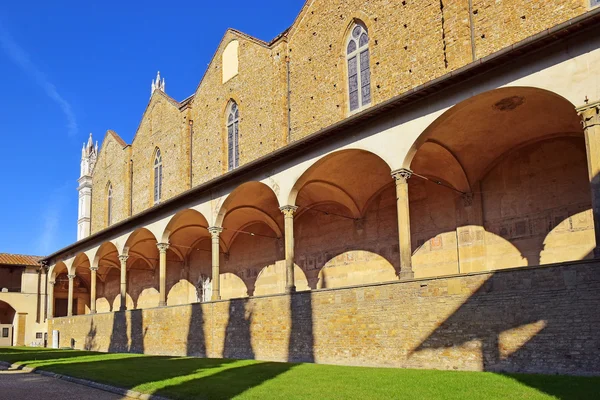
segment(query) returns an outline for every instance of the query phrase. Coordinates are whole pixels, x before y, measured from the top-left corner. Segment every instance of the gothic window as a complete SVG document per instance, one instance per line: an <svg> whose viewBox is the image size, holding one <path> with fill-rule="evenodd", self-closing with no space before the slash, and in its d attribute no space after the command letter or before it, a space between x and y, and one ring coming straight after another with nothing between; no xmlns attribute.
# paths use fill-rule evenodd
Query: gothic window
<svg viewBox="0 0 600 400"><path fill-rule="evenodd" d="M348 80L349 100L349 105L350 113L358 110L371 103L370 71L369 48L369 42L368 33L365 26L356 22L351 31L347 43L346 52Z"/></svg>
<svg viewBox="0 0 600 400"><path fill-rule="evenodd" d="M233 101L231 101L228 107L227 120L227 132L228 154L228 170L231 170L239 166L239 112L237 104Z"/></svg>
<svg viewBox="0 0 600 400"><path fill-rule="evenodd" d="M162 168L162 162L161 151L157 147L155 154L153 166L154 172L154 204L160 203L162 192L162 183L163 179Z"/></svg>
<svg viewBox="0 0 600 400"><path fill-rule="evenodd" d="M112 185L109 181L107 192L107 226L110 226L112 223L112 214L113 194L113 190Z"/></svg>

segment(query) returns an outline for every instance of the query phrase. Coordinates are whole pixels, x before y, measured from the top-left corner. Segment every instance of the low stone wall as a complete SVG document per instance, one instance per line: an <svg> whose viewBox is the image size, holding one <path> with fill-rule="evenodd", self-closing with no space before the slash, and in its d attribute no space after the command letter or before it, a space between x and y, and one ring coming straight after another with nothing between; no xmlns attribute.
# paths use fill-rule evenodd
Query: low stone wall
<svg viewBox="0 0 600 400"><path fill-rule="evenodd" d="M48 329L60 330L60 346L69 346L73 338L77 348L105 351L254 359L280 361L305 361L321 363L416 368L600 375L600 264L591 261L541 267L523 268L493 272L338 289L329 289L286 295L279 295L197 304L52 319Z"/></svg>

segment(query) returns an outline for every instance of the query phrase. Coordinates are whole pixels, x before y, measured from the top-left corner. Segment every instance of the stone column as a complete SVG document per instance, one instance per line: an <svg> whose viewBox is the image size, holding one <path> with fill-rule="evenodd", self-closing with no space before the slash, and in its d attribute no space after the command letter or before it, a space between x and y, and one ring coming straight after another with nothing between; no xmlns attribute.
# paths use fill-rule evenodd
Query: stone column
<svg viewBox="0 0 600 400"><path fill-rule="evenodd" d="M68 290L68 307L67 316L72 316L73 314L73 296L74 284L73 282L76 275L72 274L68 274L69 283Z"/></svg>
<svg viewBox="0 0 600 400"><path fill-rule="evenodd" d="M167 305L166 300L166 252L169 247L169 243L158 243L157 245L159 252L159 307L163 307Z"/></svg>
<svg viewBox="0 0 600 400"><path fill-rule="evenodd" d="M592 201L592 207L595 235L594 258L600 258L600 102L596 102L579 108L577 110L582 119L585 137L589 176Z"/></svg>
<svg viewBox="0 0 600 400"><path fill-rule="evenodd" d="M412 171L403 168L392 172L392 175L395 180L396 186L397 207L399 242L400 266L400 272L399 276L401 280L406 279L410 279L414 277L411 260L412 256L410 230L409 202L408 189L408 180L412 175Z"/></svg>
<svg viewBox="0 0 600 400"><path fill-rule="evenodd" d="M120 277L120 297L121 303L119 311L124 311L127 309L126 302L126 291L127 287L126 278L127 275L126 268L128 256L127 253L119 256L121 272Z"/></svg>
<svg viewBox="0 0 600 400"><path fill-rule="evenodd" d="M96 311L96 296L97 290L96 292L97 274L98 268L97 266L95 267L90 267L91 274L90 293L90 313L95 315Z"/></svg>
<svg viewBox="0 0 600 400"><path fill-rule="evenodd" d="M280 209L284 215L285 229L285 250L286 272L286 293L294 293L296 290L294 272L294 237L293 216L298 207L296 206L287 205L280 208Z"/></svg>
<svg viewBox="0 0 600 400"><path fill-rule="evenodd" d="M208 229L211 235L212 241L212 298L211 300L215 301L221 299L220 292L220 280L219 261L220 243L219 238L223 228L219 227L210 227Z"/></svg>
<svg viewBox="0 0 600 400"><path fill-rule="evenodd" d="M50 319L54 317L54 289L55 281L51 279L48 283L48 291L47 318Z"/></svg>

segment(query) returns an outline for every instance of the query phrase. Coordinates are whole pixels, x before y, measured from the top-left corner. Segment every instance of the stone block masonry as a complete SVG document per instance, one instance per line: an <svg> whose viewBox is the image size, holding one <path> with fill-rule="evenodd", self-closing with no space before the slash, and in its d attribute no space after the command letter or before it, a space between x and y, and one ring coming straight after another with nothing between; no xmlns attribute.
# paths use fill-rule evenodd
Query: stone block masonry
<svg viewBox="0 0 600 400"><path fill-rule="evenodd" d="M333 364L459 370L587 375L600 375L600 316L596 310L600 301L600 264L591 261L540 267L524 268L456 276L307 292L122 312L59 318L50 321L49 330L60 330L60 346L68 346L73 338L76 348L105 351L209 357L245 358L278 361L303 361Z"/></svg>

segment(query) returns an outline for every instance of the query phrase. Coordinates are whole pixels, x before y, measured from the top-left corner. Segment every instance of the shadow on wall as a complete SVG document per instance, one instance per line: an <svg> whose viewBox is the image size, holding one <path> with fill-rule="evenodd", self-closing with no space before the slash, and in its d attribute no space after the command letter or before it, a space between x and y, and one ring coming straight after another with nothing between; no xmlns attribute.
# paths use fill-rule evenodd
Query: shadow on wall
<svg viewBox="0 0 600 400"><path fill-rule="evenodd" d="M90 328L87 335L86 336L83 349L89 351L97 349L96 340L95 341L97 334L97 328L94 323L94 319L91 319L90 324Z"/></svg>
<svg viewBox="0 0 600 400"><path fill-rule="evenodd" d="M549 373L579 375L600 375L600 321L597 315L597 308L600 303L600 265L591 261L587 267L542 268L534 270L515 270L506 273L497 272L488 279L449 317L411 352L410 357L429 357L428 353L441 349L456 353L454 357L444 357L441 361L440 368L448 369L465 368L504 373ZM513 377L530 386L535 386L536 380L529 376L514 375ZM449 295L460 295L468 288L457 286L451 288L452 279L449 283ZM472 353L481 351L479 359L465 357L465 352ZM537 388L552 394L552 390L544 387ZM457 285L463 281L456 280Z"/></svg>
<svg viewBox="0 0 600 400"><path fill-rule="evenodd" d="M288 361L293 362L315 362L314 351L313 318L312 307L312 296L310 291L293 294L290 297L290 306L291 326L288 353Z"/></svg>
<svg viewBox="0 0 600 400"><path fill-rule="evenodd" d="M252 321L252 309L248 306L250 301L246 298L229 300L229 318L225 333L225 337L223 349L223 358L255 359L255 354L252 346L250 326Z"/></svg>
<svg viewBox="0 0 600 400"><path fill-rule="evenodd" d="M207 357L206 346L206 340L204 330L204 317L201 303L195 303L190 305L191 309L191 313L187 338L186 348L186 353L188 356L201 357Z"/></svg>

